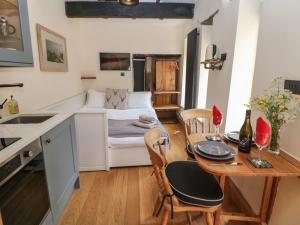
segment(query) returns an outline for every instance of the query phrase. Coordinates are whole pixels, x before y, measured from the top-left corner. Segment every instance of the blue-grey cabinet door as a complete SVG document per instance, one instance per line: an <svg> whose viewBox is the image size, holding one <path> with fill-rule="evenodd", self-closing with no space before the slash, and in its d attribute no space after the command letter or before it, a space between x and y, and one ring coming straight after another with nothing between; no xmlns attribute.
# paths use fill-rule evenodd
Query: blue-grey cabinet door
<svg viewBox="0 0 300 225"><path fill-rule="evenodd" d="M26 0L17 0L16 2L12 1L8 1L3 3L0 8L0 66L33 66L33 61L31 41L30 32L30 28L28 15L27 2Z"/></svg>
<svg viewBox="0 0 300 225"><path fill-rule="evenodd" d="M75 143L73 133L74 133L73 118L72 118L65 121L42 136L42 142L45 160L45 164L50 200L53 217L55 223L57 223L58 217L62 212L74 189L76 181L79 175L77 165L77 156Z"/></svg>

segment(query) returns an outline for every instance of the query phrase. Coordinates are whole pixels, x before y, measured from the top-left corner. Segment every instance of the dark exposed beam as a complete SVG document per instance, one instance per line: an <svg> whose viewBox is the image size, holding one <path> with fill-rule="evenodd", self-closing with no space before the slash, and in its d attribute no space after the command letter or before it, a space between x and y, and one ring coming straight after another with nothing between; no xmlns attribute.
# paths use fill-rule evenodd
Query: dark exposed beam
<svg viewBox="0 0 300 225"><path fill-rule="evenodd" d="M65 2L66 14L67 16L73 18L164 18L185 19L189 19L193 18L194 12L194 4L180 3L141 3L135 6L124 6L116 2L95 2L79 1L73 2Z"/></svg>

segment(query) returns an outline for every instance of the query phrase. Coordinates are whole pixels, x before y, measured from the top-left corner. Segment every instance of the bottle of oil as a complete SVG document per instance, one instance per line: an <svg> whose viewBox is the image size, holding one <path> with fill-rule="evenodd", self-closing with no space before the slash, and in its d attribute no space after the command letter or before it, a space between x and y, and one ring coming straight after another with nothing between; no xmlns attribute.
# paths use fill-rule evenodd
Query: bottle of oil
<svg viewBox="0 0 300 225"><path fill-rule="evenodd" d="M250 153L251 149L252 143L253 130L252 129L250 117L251 117L251 110L247 110L245 120L240 130L239 139L239 143L238 150L241 152L246 153Z"/></svg>
<svg viewBox="0 0 300 225"><path fill-rule="evenodd" d="M19 112L18 102L14 99L13 100L13 95L11 95L11 100L9 100L7 104L8 104L9 114L18 114Z"/></svg>

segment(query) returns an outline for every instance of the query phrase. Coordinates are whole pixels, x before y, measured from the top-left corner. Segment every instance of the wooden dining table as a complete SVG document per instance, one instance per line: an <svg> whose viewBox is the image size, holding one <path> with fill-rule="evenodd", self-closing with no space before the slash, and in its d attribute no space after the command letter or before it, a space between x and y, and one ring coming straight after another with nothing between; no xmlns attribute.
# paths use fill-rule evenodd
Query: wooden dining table
<svg viewBox="0 0 300 225"><path fill-rule="evenodd" d="M259 215L251 216L253 215L243 215L235 213L224 212L221 207L216 213L214 224L216 225L220 225L222 221L227 221L231 220L240 221L246 221L255 222L259 224L268 224L271 215L277 192L278 182L281 177L300 177L300 169L299 162L283 152L278 155L272 154L265 150L262 153L263 158L272 164L274 168L256 168L249 162L248 157L258 157L258 149L253 146L250 153L242 153L238 152L237 145L233 143L224 141L237 152L234 158L228 161L216 161L205 158L197 154L195 150L195 145L201 141L207 141L206 136L211 134L198 134L192 134L187 137L189 143L192 148L196 159L198 163L203 169L219 178L219 183L224 193L225 186L225 182L228 177L266 177ZM224 163L226 162L237 162L239 165L230 165L226 164L214 165L217 163Z"/></svg>

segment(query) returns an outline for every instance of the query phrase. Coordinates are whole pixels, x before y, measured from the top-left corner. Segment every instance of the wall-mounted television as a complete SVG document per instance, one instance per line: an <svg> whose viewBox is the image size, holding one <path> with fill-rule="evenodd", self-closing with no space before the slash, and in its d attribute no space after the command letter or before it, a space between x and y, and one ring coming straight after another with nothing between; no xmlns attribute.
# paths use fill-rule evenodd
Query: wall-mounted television
<svg viewBox="0 0 300 225"><path fill-rule="evenodd" d="M131 70L130 61L130 53L102 53L102 52L98 55L100 55L100 70L111 70L126 71Z"/></svg>

